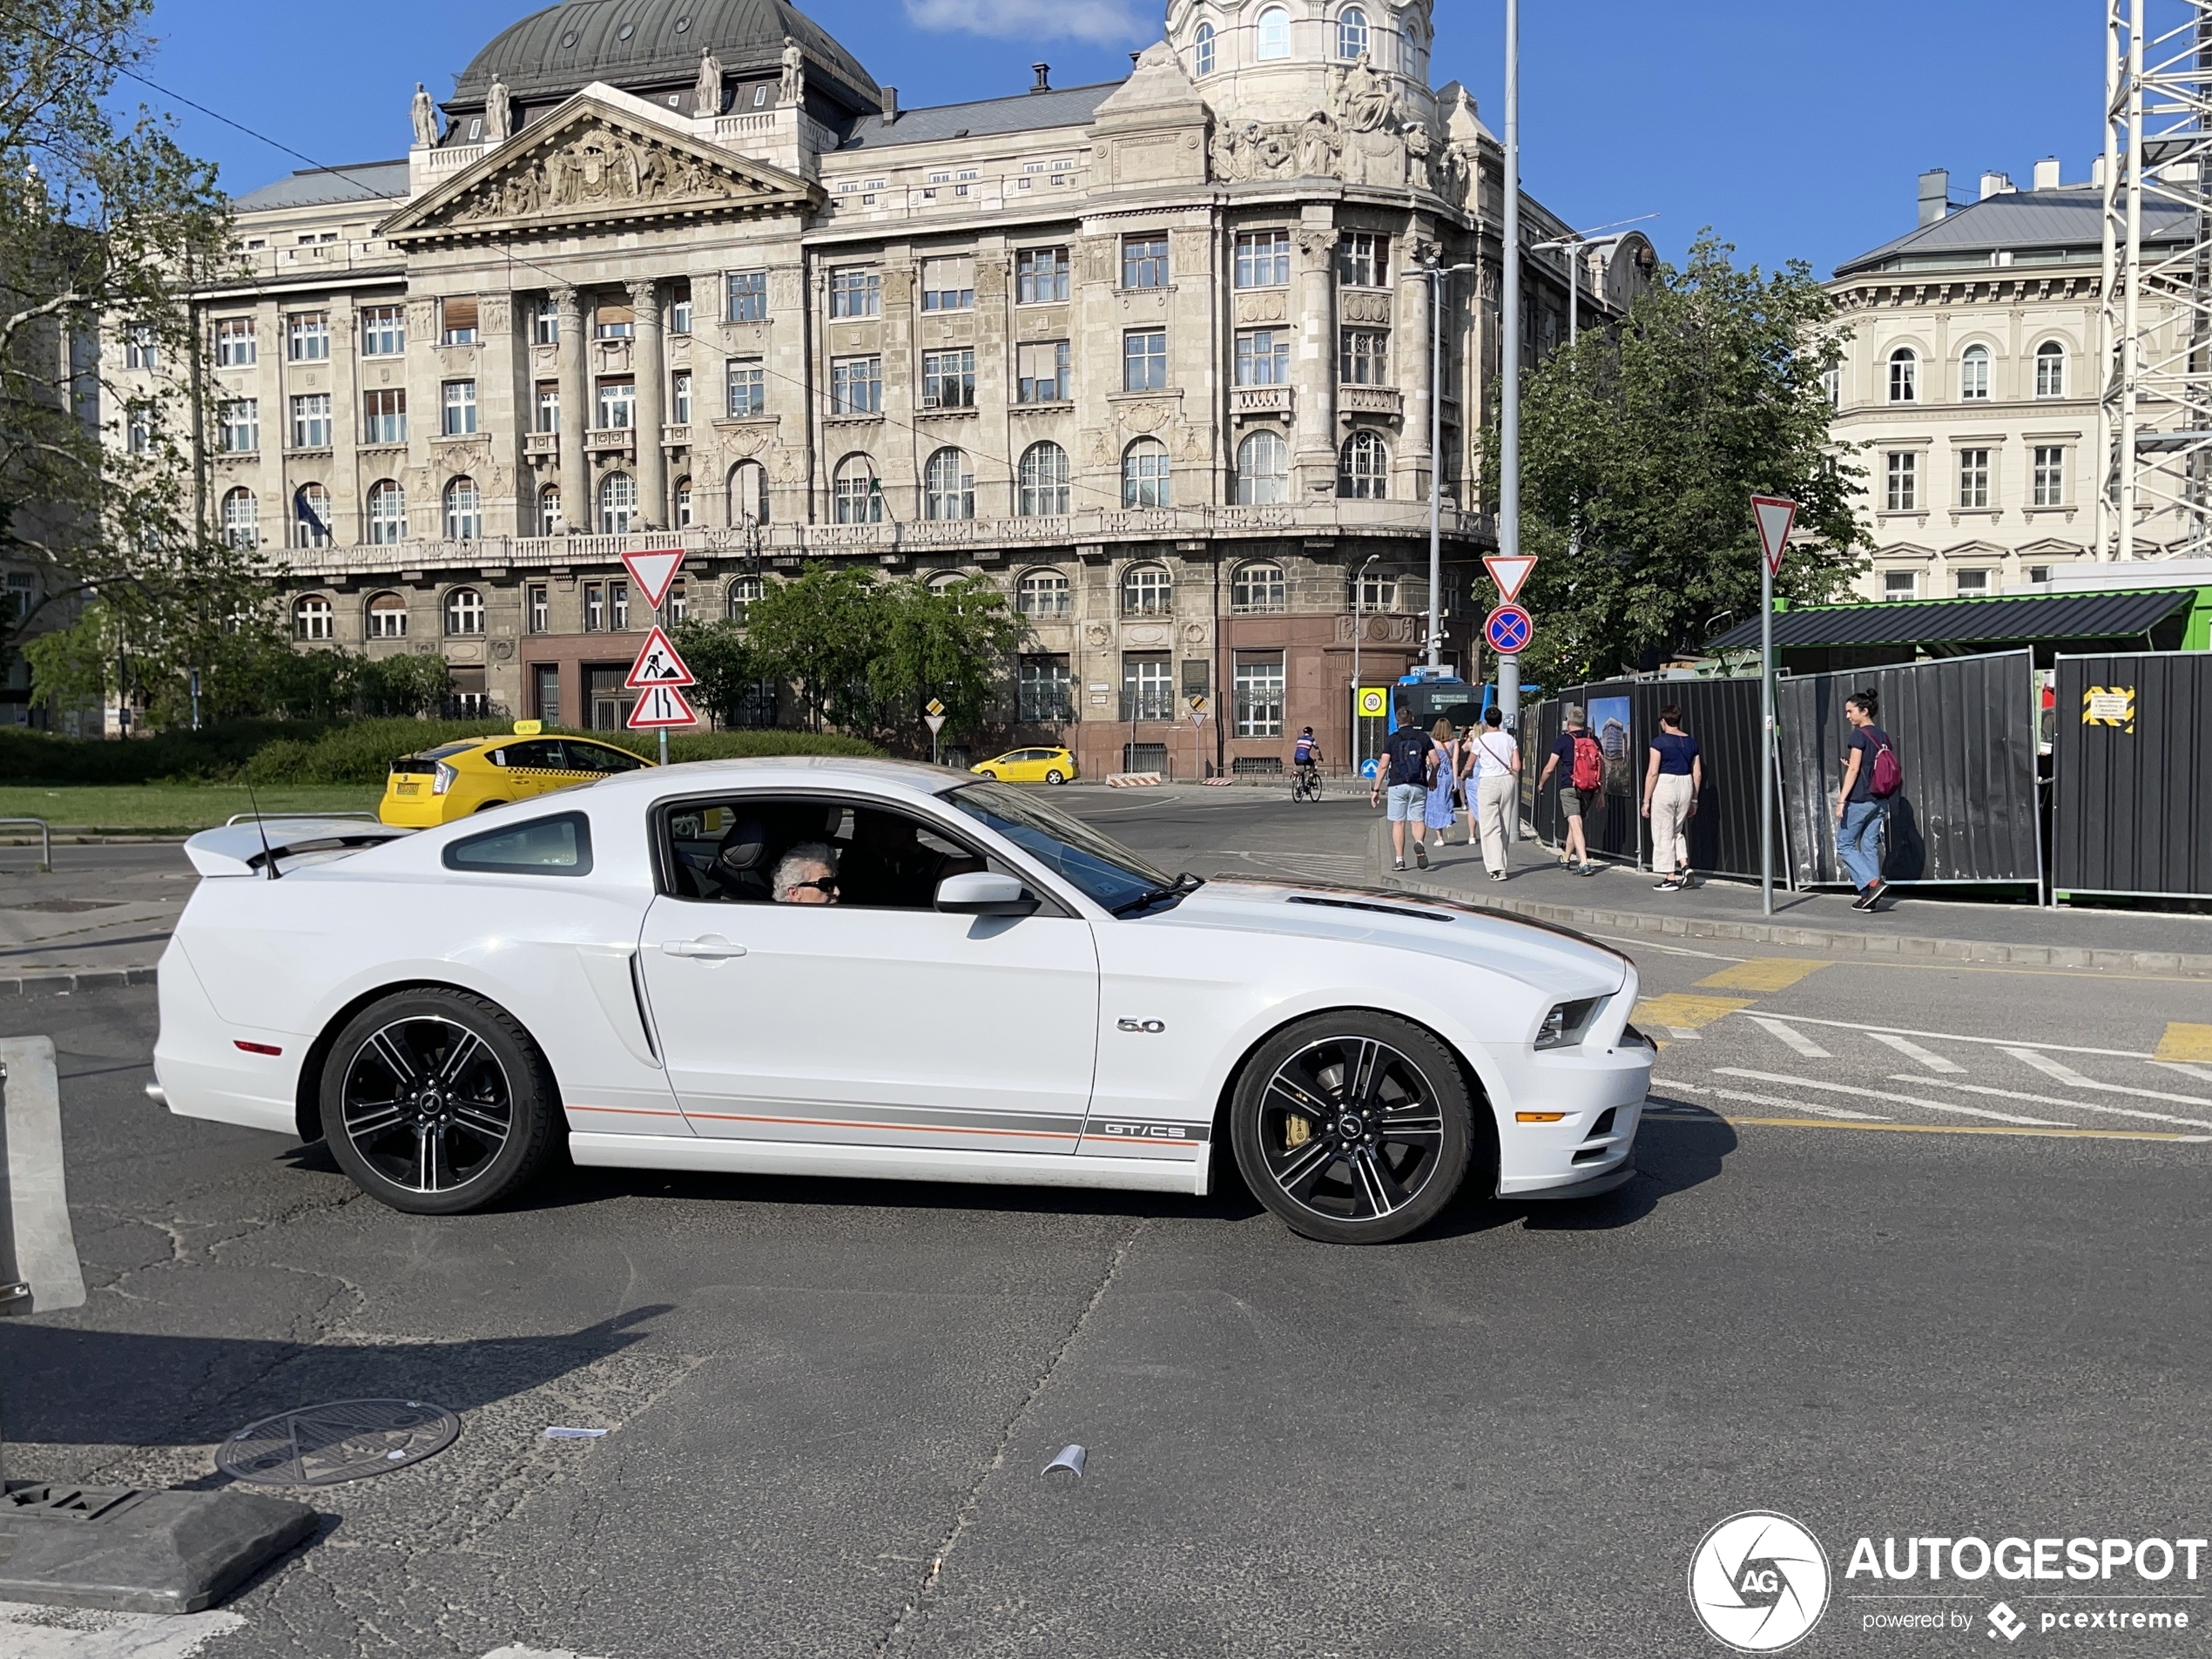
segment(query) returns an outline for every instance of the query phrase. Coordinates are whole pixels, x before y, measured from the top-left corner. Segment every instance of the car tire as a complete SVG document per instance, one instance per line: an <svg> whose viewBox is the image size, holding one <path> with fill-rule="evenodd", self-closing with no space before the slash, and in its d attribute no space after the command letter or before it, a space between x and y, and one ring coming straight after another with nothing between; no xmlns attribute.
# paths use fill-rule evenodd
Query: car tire
<svg viewBox="0 0 2212 1659"><path fill-rule="evenodd" d="M519 1190L537 1174L554 1148L564 1119L551 1069L529 1035L512 1015L487 999L456 989L435 988L391 994L367 1006L344 1026L328 1049L319 1083L320 1120L326 1138L339 1164L363 1191L395 1210L411 1214L451 1217L485 1209Z"/></svg>
<svg viewBox="0 0 2212 1659"><path fill-rule="evenodd" d="M1267 1039L1249 1056L1231 1100L1229 1125L1238 1169L1253 1194L1297 1233L1317 1241L1349 1244L1382 1244L1404 1237L1429 1222L1452 1201L1467 1175L1474 1143L1473 1098L1458 1058L1433 1034L1404 1019L1370 1011L1342 1010L1301 1019Z"/></svg>
<svg viewBox="0 0 2212 1659"><path fill-rule="evenodd" d="M1046 772L1044 781L1050 786L1060 786L1067 782L1064 774L1056 768Z"/></svg>

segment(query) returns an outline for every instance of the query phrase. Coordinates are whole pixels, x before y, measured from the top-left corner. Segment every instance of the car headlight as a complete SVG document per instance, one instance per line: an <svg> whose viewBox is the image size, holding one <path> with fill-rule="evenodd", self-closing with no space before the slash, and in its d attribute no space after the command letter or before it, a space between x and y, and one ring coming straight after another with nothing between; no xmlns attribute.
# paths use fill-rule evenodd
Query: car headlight
<svg viewBox="0 0 2212 1659"><path fill-rule="evenodd" d="M1596 1009L1604 999L1590 998L1557 1003L1546 1015L1535 1039L1534 1047L1539 1050L1574 1046L1580 1043Z"/></svg>
<svg viewBox="0 0 2212 1659"><path fill-rule="evenodd" d="M442 796L448 792L452 785L457 780L458 773L453 767L440 761L436 765L432 791L434 796Z"/></svg>

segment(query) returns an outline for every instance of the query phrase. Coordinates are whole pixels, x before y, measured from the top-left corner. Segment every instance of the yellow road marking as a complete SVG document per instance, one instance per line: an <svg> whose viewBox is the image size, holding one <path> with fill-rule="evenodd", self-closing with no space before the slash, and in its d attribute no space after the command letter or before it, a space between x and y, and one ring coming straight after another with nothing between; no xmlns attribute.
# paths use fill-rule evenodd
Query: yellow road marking
<svg viewBox="0 0 2212 1659"><path fill-rule="evenodd" d="M1696 982L1700 988L1764 993L1787 989L1831 963L1825 961L1776 958L1746 960L1731 965Z"/></svg>
<svg viewBox="0 0 2212 1659"><path fill-rule="evenodd" d="M1639 1001L1631 1016L1637 1024L1683 1028L1695 1028L1751 1005L1754 999L1696 995L1682 993L1671 993Z"/></svg>
<svg viewBox="0 0 2212 1659"><path fill-rule="evenodd" d="M2097 1130L2065 1127L2031 1128L2026 1127L1845 1122L1824 1119L1730 1116L1724 1120L1732 1124L1923 1134L1999 1136L2197 1143L2212 1143L2212 1135L2194 1135L2168 1132Z"/></svg>
<svg viewBox="0 0 2212 1659"><path fill-rule="evenodd" d="M2170 1022L2154 1056L2157 1060L2173 1062L2212 1062L2212 1024Z"/></svg>

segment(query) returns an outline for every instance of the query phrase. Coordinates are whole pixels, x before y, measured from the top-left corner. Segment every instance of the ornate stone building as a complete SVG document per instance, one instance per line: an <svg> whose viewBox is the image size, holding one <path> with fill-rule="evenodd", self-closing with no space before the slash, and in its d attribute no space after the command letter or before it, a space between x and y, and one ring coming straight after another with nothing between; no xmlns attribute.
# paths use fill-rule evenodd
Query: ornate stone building
<svg viewBox="0 0 2212 1659"><path fill-rule="evenodd" d="M739 617L765 583L822 559L933 580L980 574L1002 585L1026 627L997 740L1068 740L1090 772L1166 761L1176 773L1278 761L1300 725L1346 753L1356 622L1363 679L1383 681L1425 655L1431 447L1432 263L1478 266L1445 288L1441 415L1447 655L1466 667L1491 526L1467 494L1498 351L1499 155L1462 87L1429 87L1430 0L1178 0L1125 81L1014 96L914 111L786 0L569 1L522 20L483 48L439 111L418 88L407 160L293 176L239 202L243 273L200 296L222 395L208 415L212 508L225 535L282 545L294 636L372 651L442 651L469 705L580 725L616 725L644 614L618 563L625 547L685 545L685 613ZM1653 266L1635 238L1591 259L1584 315L1621 309ZM1565 267L1534 255L1523 333L1537 354L1564 335ZM1522 219L1533 243L1565 228L1530 202Z"/></svg>

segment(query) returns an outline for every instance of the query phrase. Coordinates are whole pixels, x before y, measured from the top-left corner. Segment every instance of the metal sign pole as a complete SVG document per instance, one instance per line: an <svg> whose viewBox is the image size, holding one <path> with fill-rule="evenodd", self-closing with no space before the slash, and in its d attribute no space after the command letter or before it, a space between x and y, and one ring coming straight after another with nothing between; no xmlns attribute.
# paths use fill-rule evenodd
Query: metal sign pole
<svg viewBox="0 0 2212 1659"><path fill-rule="evenodd" d="M1773 914L1773 844L1775 739L1775 718L1772 658L1773 571L1771 562L1762 556L1761 659L1760 861L1763 915Z"/></svg>

